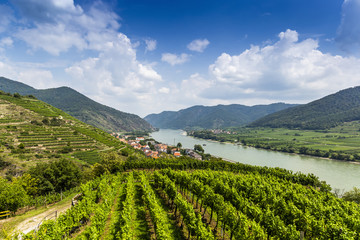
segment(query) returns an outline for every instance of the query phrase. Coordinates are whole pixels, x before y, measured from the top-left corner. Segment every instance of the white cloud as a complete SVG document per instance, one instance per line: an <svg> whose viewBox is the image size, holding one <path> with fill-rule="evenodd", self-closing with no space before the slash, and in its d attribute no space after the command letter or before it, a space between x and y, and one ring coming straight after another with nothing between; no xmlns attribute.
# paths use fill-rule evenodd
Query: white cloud
<svg viewBox="0 0 360 240"><path fill-rule="evenodd" d="M13 46L13 42L12 38L8 37L3 37L5 38L0 39L0 53L1 53L5 51L5 48L11 47Z"/></svg>
<svg viewBox="0 0 360 240"><path fill-rule="evenodd" d="M22 40L26 42L35 50L42 49L53 55L58 55L62 52L68 51L71 47L75 47L80 50L86 48L87 44L79 33L66 30L66 26L64 24L60 24L55 26L47 24L44 24L35 29L25 29L20 31L16 36Z"/></svg>
<svg viewBox="0 0 360 240"><path fill-rule="evenodd" d="M154 51L156 49L157 45L157 41L153 39L145 39L146 47L146 51Z"/></svg>
<svg viewBox="0 0 360 240"><path fill-rule="evenodd" d="M166 87L163 87L159 89L158 92L161 93L168 94L170 91L170 89Z"/></svg>
<svg viewBox="0 0 360 240"><path fill-rule="evenodd" d="M24 17L38 23L48 22L46 23L58 21L59 19L63 18L69 14L83 14L83 9L78 5L74 5L73 0L49 0L45 1L37 0L12 0L11 2L19 9Z"/></svg>
<svg viewBox="0 0 360 240"><path fill-rule="evenodd" d="M3 47L9 47L13 46L13 42L12 38L8 37L3 37L5 38L0 39L0 46Z"/></svg>
<svg viewBox="0 0 360 240"><path fill-rule="evenodd" d="M53 76L51 72L47 70L31 69L26 69L28 70L21 71L16 79L33 87L39 89L44 89L53 87L58 86L55 82Z"/></svg>
<svg viewBox="0 0 360 240"><path fill-rule="evenodd" d="M75 5L72 0L61 1L61 0L42 1L34 0L14 0L14 2L24 14L25 18L24 22L28 22L34 26L29 28L26 24L13 35L24 41L34 50L42 49L53 55L58 55L69 50L73 47L79 50L90 49L99 51L109 46L116 37L117 31L121 25L118 22L119 18L116 14L106 9L106 7L99 2L95 2L93 6L89 8L86 12L79 5Z"/></svg>
<svg viewBox="0 0 360 240"><path fill-rule="evenodd" d="M0 60L0 76L2 76L14 80L22 82L31 86L38 89L57 87L59 86L55 81L51 72L51 71L38 68L18 66L16 64L3 61L2 63Z"/></svg>
<svg viewBox="0 0 360 240"><path fill-rule="evenodd" d="M95 58L88 58L77 63L65 70L74 80L71 85L80 91L91 97L103 103L117 108L124 111L133 112L135 108L140 113L150 101L152 94L156 92L155 85L162 81L162 77L153 69L151 65L140 63L136 58L136 52L127 36L123 34L118 34L117 39Z"/></svg>
<svg viewBox="0 0 360 240"><path fill-rule="evenodd" d="M161 60L168 63L173 66L178 64L182 64L188 61L189 61L190 55L183 53L180 55L178 55L170 53L163 53L162 56Z"/></svg>
<svg viewBox="0 0 360 240"><path fill-rule="evenodd" d="M187 45L187 48L192 51L201 52L203 52L205 49L210 43L207 39L198 39L194 40Z"/></svg>
<svg viewBox="0 0 360 240"><path fill-rule="evenodd" d="M302 102L318 98L341 89L353 86L359 84L360 74L358 68L360 61L358 58L341 56L322 53L318 48L318 42L313 39L307 39L299 41L297 31L288 30L279 34L279 40L273 44L262 47L258 46L252 46L240 54L232 56L226 53L218 57L214 64L209 66L210 77L214 80L211 86L204 90L200 95L206 98L215 99L241 99L250 98L267 100L271 99L279 101L289 100Z"/></svg>
<svg viewBox="0 0 360 240"><path fill-rule="evenodd" d="M118 31L120 27L120 17L110 10L100 1L95 1L92 6L83 9L72 0L51 0L47 1L33 0L12 0L20 10L20 19L13 27L14 31L8 31L4 38L0 38L0 75L15 80L23 82L37 88L57 87L66 85L75 89L97 101L120 110L139 114L145 112L156 98L156 93L160 92L167 93L166 88L161 88L162 76L154 69L155 63L140 62L136 55L136 46L139 42L132 43L128 37ZM11 62L5 56L1 56L2 48L13 44L15 49L20 40L24 41L29 47L33 59L47 59L43 62ZM156 40L147 38L147 51L152 51L156 49ZM49 56L38 50L42 50L50 54Z"/></svg>
<svg viewBox="0 0 360 240"><path fill-rule="evenodd" d="M338 42L343 50L354 53L357 55L360 55L360 24L359 26L360 18L360 0L345 0L342 6L342 16L341 23L338 29L336 41Z"/></svg>

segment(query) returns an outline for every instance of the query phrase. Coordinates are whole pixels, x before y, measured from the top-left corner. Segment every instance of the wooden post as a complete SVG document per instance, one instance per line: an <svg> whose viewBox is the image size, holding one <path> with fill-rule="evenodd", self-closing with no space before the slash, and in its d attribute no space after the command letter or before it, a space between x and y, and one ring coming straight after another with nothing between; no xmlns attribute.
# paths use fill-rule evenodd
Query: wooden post
<svg viewBox="0 0 360 240"><path fill-rule="evenodd" d="M300 231L300 240L303 240L304 238L304 231Z"/></svg>

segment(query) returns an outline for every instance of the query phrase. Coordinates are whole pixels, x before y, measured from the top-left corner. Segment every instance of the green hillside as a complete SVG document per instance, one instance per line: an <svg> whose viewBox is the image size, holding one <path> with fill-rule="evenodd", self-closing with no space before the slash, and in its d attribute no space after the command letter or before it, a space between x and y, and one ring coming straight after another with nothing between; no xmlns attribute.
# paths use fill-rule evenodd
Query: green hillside
<svg viewBox="0 0 360 240"><path fill-rule="evenodd" d="M11 95L0 92L0 158L1 162L0 171L0 175L5 176L15 176L27 170L38 163L60 158L64 155L69 158L72 156L79 159L82 164L94 163L100 160L96 153L111 148L120 148L120 142L102 130L81 122L68 114L48 104L34 98L21 96L17 94ZM95 157L90 159L86 159L83 155L91 155Z"/></svg>
<svg viewBox="0 0 360 240"><path fill-rule="evenodd" d="M64 87L41 90L37 90L27 85L15 81L0 77L0 90L11 93L18 93L24 95L32 95L43 101L64 111L74 117L84 122L102 129L108 132L131 131L151 131L152 129L151 125L137 115L119 111L115 109L98 103L76 91L68 87Z"/></svg>
<svg viewBox="0 0 360 240"><path fill-rule="evenodd" d="M274 103L276 104L264 105L257 105L251 107L237 104L212 106L196 106L178 111L166 111L159 114L151 114L143 118L155 127L161 128L178 129L183 129L190 128L194 129L198 128L205 129L211 129L245 125L264 116L296 105L280 103Z"/></svg>
<svg viewBox="0 0 360 240"><path fill-rule="evenodd" d="M264 117L253 122L249 126L254 127L291 128L316 130L317 129L328 129L339 125L345 122L360 120L360 86L343 90L307 104L283 110Z"/></svg>

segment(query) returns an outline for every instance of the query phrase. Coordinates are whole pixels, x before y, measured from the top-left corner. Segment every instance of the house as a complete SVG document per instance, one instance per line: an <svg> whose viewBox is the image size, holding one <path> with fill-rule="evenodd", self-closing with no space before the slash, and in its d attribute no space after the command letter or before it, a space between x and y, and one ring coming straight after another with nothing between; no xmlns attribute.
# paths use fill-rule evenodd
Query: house
<svg viewBox="0 0 360 240"><path fill-rule="evenodd" d="M171 153L173 156L175 152L179 152L179 149L178 148L175 148L171 149Z"/></svg>
<svg viewBox="0 0 360 240"><path fill-rule="evenodd" d="M140 144L136 143L134 144L130 144L132 145L134 149L141 149L142 146Z"/></svg>
<svg viewBox="0 0 360 240"><path fill-rule="evenodd" d="M181 155L179 151L174 151L173 154L175 157L180 157Z"/></svg>
<svg viewBox="0 0 360 240"><path fill-rule="evenodd" d="M154 146L157 151L160 152L167 152L167 150L168 146L165 144L157 144Z"/></svg>
<svg viewBox="0 0 360 240"><path fill-rule="evenodd" d="M202 160L202 156L193 150L191 149L186 149L185 152L186 154L193 158L198 160Z"/></svg>
<svg viewBox="0 0 360 240"><path fill-rule="evenodd" d="M150 157L155 158L155 159L158 158L158 152L156 151L152 151L150 155Z"/></svg>

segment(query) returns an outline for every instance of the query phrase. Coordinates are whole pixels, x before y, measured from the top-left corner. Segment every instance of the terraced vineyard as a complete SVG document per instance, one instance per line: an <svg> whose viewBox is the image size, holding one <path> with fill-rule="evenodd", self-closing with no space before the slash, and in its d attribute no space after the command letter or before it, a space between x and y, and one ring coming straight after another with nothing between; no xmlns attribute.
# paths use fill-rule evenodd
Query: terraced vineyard
<svg viewBox="0 0 360 240"><path fill-rule="evenodd" d="M21 171L42 161L57 158L61 155L65 154L69 157L77 158L85 164L93 164L100 161L99 152L104 150L122 148L121 143L111 136L99 129L83 123L58 109L31 97L17 96L0 93L0 156L7 160L12 166L16 166L17 171Z"/></svg>
<svg viewBox="0 0 360 240"><path fill-rule="evenodd" d="M207 170L173 170L168 168L161 170L136 170L120 173L116 175L105 175L82 186L82 200L55 221L51 220L43 224L37 232L26 235L25 239L168 239L298 239L302 236L306 239L360 239L360 210L359 205L338 199L328 191L322 191L308 185L302 185L286 179L270 173L262 174L252 170L240 172Z"/></svg>

